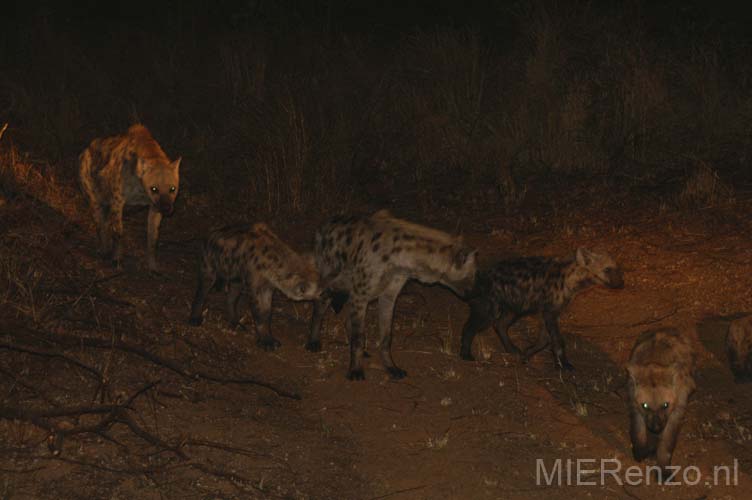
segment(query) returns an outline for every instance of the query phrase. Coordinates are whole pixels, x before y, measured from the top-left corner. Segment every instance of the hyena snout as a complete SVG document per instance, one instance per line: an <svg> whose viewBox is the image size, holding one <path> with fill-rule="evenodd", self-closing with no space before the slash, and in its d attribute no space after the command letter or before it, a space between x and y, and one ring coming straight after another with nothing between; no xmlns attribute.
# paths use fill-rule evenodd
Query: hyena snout
<svg viewBox="0 0 752 500"><path fill-rule="evenodd" d="M645 422L648 429L651 433L656 434L660 434L663 430L665 426L667 421L667 417L664 413L656 412L652 412L645 415Z"/></svg>
<svg viewBox="0 0 752 500"><path fill-rule="evenodd" d="M608 268L605 272L605 283L609 288L618 289L624 289L624 279L622 270L619 268Z"/></svg>
<svg viewBox="0 0 752 500"><path fill-rule="evenodd" d="M165 195L161 195L158 201L158 208L162 215L168 217L172 215L174 211L174 202L171 196Z"/></svg>

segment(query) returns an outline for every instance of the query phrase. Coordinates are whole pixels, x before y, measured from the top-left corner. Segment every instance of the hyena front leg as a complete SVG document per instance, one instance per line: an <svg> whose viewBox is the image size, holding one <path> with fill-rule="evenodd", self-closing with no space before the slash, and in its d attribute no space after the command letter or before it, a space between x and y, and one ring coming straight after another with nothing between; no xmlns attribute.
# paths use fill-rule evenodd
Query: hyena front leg
<svg viewBox="0 0 752 500"><path fill-rule="evenodd" d="M150 205L148 217L147 238L147 265L149 270L156 273L158 269L156 258L156 249L159 233L159 229L162 219L162 215L160 211L154 207Z"/></svg>
<svg viewBox="0 0 752 500"><path fill-rule="evenodd" d="M257 334L257 345L266 351L273 351L282 345L277 339L272 336L270 329L272 299L274 289L267 284L259 288L251 290L251 309Z"/></svg>
<svg viewBox="0 0 752 500"><path fill-rule="evenodd" d="M502 343L507 353L513 354L521 358L522 353L518 347L513 343L509 337L508 332L509 328L518 320L519 316L512 311L503 311L500 318L494 323L494 330Z"/></svg>
<svg viewBox="0 0 752 500"><path fill-rule="evenodd" d="M404 278L392 281L384 292L378 297L379 319L378 323L379 335L379 348L383 365L392 379L400 379L406 376L406 371L398 367L394 362L391 355L392 333L393 314L396 300L405 282Z"/></svg>
<svg viewBox="0 0 752 500"><path fill-rule="evenodd" d="M242 291L243 285L241 281L230 281L227 285L228 288L227 293L227 297L228 319L231 327L235 328L239 326L241 317L238 310L238 304ZM256 321L255 314L254 316L254 321ZM258 331L258 324L257 329Z"/></svg>
<svg viewBox="0 0 752 500"><path fill-rule="evenodd" d="M478 299L470 302L470 314L463 328L461 340L460 357L465 360L472 361L475 359L472 354L472 346L474 338L479 332L489 327L495 319L494 309L490 301L482 299Z"/></svg>
<svg viewBox="0 0 752 500"><path fill-rule="evenodd" d="M367 311L368 301L361 297L355 297L352 302L348 317L348 325L350 349L350 364L347 376L348 380L365 380L362 360L364 356L363 328Z"/></svg>
<svg viewBox="0 0 752 500"><path fill-rule="evenodd" d="M559 329L558 322L558 313L548 311L543 313L543 319L551 340L554 359L557 366L566 371L574 370L574 366L569 362L566 356L564 342Z"/></svg>
<svg viewBox="0 0 752 500"><path fill-rule="evenodd" d="M659 466L664 469L664 477L666 477L666 472L665 468L670 465L672 456L677 440L680 427L682 423L685 410L685 406L679 406L672 411L667 421L666 425L660 435L656 452L656 459Z"/></svg>
<svg viewBox="0 0 752 500"><path fill-rule="evenodd" d="M111 256L113 265L118 268L121 268L122 258L123 214L124 200L121 195L116 195L113 199L109 209L108 220L109 237L111 237L111 244L112 252Z"/></svg>
<svg viewBox="0 0 752 500"><path fill-rule="evenodd" d="M308 351L315 352L319 352L321 349L321 333L326 312L332 301L331 292L327 291L319 299L314 302L311 326L308 340L305 347Z"/></svg>
<svg viewBox="0 0 752 500"><path fill-rule="evenodd" d="M216 281L216 275L213 271L202 266L198 275L198 284L191 310L191 314L189 323L194 326L200 326L203 321L203 307L209 292L213 287Z"/></svg>

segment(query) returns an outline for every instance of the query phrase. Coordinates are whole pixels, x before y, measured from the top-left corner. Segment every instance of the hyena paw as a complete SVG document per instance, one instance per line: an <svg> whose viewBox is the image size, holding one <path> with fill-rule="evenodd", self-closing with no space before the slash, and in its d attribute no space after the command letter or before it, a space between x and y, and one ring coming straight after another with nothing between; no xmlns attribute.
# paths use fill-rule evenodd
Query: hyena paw
<svg viewBox="0 0 752 500"><path fill-rule="evenodd" d="M363 357L365 358L369 358L371 357L369 353L369 352L364 350L363 353Z"/></svg>
<svg viewBox="0 0 752 500"><path fill-rule="evenodd" d="M633 457L635 461L640 462L647 458L651 454L647 448L639 446L633 446Z"/></svg>
<svg viewBox="0 0 752 500"><path fill-rule="evenodd" d="M564 359L565 360L560 360L559 359L558 364L562 371L566 371L570 372L575 370L575 368L568 360Z"/></svg>
<svg viewBox="0 0 752 500"><path fill-rule="evenodd" d="M387 371L389 375L392 379L398 380L403 378L406 377L407 373L406 371L402 369L395 366L391 367L387 367Z"/></svg>
<svg viewBox="0 0 752 500"><path fill-rule="evenodd" d="M460 355L461 359L468 361L475 361L475 359L470 350L461 350Z"/></svg>
<svg viewBox="0 0 752 500"><path fill-rule="evenodd" d="M320 352L321 348L321 341L317 340L315 341L311 341L307 342L305 346L306 350L310 351L311 352Z"/></svg>
<svg viewBox="0 0 752 500"><path fill-rule="evenodd" d="M201 326L203 322L203 317L199 316L197 317L191 317L189 320L189 324L192 326Z"/></svg>
<svg viewBox="0 0 752 500"><path fill-rule="evenodd" d="M275 338L270 336L268 337L262 337L257 340L257 346L261 348L266 351L273 351L281 346L281 342Z"/></svg>
<svg viewBox="0 0 752 500"><path fill-rule="evenodd" d="M359 369L350 369L347 374L347 379L353 381L360 381L365 380L365 376L364 372L362 368L357 368Z"/></svg>

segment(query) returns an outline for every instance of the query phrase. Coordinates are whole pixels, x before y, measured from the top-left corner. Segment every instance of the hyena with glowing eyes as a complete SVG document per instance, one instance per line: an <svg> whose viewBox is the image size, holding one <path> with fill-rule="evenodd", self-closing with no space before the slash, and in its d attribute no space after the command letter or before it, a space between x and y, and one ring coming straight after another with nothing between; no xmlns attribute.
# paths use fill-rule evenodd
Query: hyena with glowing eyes
<svg viewBox="0 0 752 500"><path fill-rule="evenodd" d="M251 309L257 334L257 345L265 350L274 350L282 344L271 335L270 326L273 293L276 289L292 300L300 301L317 299L320 294L318 275L312 255L299 255L280 239L264 223L257 223L252 228L238 226L221 228L212 232L204 245L198 277L198 285L191 311L190 324L196 326L203 323L203 307L209 292L214 288L227 289L228 319L232 327L238 326L240 318L238 307L241 292L246 291L250 296Z"/></svg>
<svg viewBox="0 0 752 500"><path fill-rule="evenodd" d="M382 210L370 216L358 217L334 218L318 230L315 240L315 257L321 278L327 282L328 290L315 304L307 350L317 352L321 347L321 329L325 312L334 298L345 296L351 301L348 319L350 362L347 378L353 380L364 380L363 361L364 351L363 330L368 304L378 300L378 347L383 365L390 376L396 379L404 377L407 373L395 364L391 356L392 324L395 301L406 282L411 278L426 284L439 283L462 295L472 287L476 268L476 251L465 245L461 238L433 229L393 217L388 211Z"/></svg>
<svg viewBox="0 0 752 500"><path fill-rule="evenodd" d="M471 310L470 315L463 329L460 356L466 360L473 360L472 345L475 335L493 324L495 330L507 352L523 356L520 350L509 338L508 330L521 316L540 315L545 328L541 327L537 342L525 351L524 360L528 359L551 343L556 365L566 371L574 368L565 355L564 342L559 330L558 320L560 315L577 293L598 284L611 288L622 288L624 284L622 271L609 255L595 253L580 247L573 258L562 259L539 257L527 257L502 260L490 269L478 272L475 288L467 297Z"/></svg>
<svg viewBox="0 0 752 500"><path fill-rule="evenodd" d="M638 462L654 454L662 471L662 477L666 478L680 428L689 398L695 389L695 382L693 376L695 368L695 359L694 352L688 340L673 328L644 332L636 342L626 367L629 376L630 422L630 433L634 457Z"/></svg>
<svg viewBox="0 0 752 500"><path fill-rule="evenodd" d="M120 267L122 256L123 210L125 205L149 205L146 252L148 269L157 272L156 249L160 224L163 217L172 215L179 186L179 169L181 158L171 162L144 125L137 124L130 127L125 134L107 138L94 139L79 157L79 177L81 186L93 211L98 233L101 254L106 258L111 258L115 267Z"/></svg>

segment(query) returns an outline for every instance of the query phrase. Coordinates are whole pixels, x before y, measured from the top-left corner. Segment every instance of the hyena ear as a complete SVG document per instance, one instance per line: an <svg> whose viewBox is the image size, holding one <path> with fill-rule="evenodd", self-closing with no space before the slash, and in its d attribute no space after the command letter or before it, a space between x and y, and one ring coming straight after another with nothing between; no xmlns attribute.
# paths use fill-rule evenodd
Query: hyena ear
<svg viewBox="0 0 752 500"><path fill-rule="evenodd" d="M453 258L453 263L455 267L459 268L463 267L470 262L474 261L477 253L477 251L471 248L460 246L457 250Z"/></svg>
<svg viewBox="0 0 752 500"><path fill-rule="evenodd" d="M576 259L578 264L582 266L587 266L591 263L592 259L592 253L587 249L583 247L579 247L576 252Z"/></svg>
<svg viewBox="0 0 752 500"><path fill-rule="evenodd" d="M175 171L177 173L179 172L179 168L182 160L182 157L179 157L171 163L171 166Z"/></svg>

